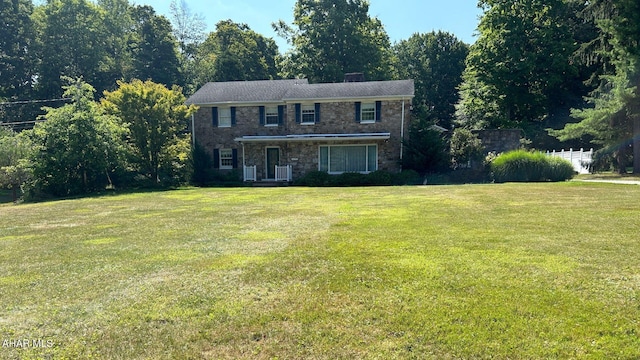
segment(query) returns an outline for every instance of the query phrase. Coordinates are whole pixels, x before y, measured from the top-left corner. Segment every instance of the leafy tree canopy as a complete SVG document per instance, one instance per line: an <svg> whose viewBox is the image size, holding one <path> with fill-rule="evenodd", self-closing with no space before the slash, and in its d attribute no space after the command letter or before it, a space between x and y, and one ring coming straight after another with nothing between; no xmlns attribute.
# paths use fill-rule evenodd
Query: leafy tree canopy
<svg viewBox="0 0 640 360"><path fill-rule="evenodd" d="M106 92L102 103L109 113L115 115L119 118L121 125L128 129L129 142L139 171L155 183L160 182L160 168L165 167L172 167L166 162L179 161L187 161L183 159L168 158L167 153L185 138L184 133L187 128L187 119L195 109L193 106L189 107L184 104L186 100L179 87L175 86L170 90L163 85L147 81L135 80L129 83L118 82L119 88L112 92Z"/></svg>
<svg viewBox="0 0 640 360"><path fill-rule="evenodd" d="M577 123L569 124L563 129L549 132L562 140L579 138L586 135L592 136L594 143L602 146L599 156L608 155L615 158L618 172L626 172L626 157L632 145L634 173L640 173L640 3L633 0L600 0L589 3L585 11L585 19L594 21L600 30L599 38L594 42L600 46L591 49L601 60L600 64L602 68L598 70L600 85L588 99L593 107L573 110L573 116L581 121ZM613 71L606 69L613 67Z"/></svg>
<svg viewBox="0 0 640 360"><path fill-rule="evenodd" d="M99 104L93 101L94 88L80 80L64 79L71 84L65 86L63 95L72 99L73 103L57 108L46 108L45 121L36 125L33 130L32 136L36 149L32 159L35 184L32 184L34 190L57 196L63 196L86 193L104 189L110 182L109 173L113 171L117 165L119 153L122 148L119 141L123 130L116 124L114 118L106 114Z"/></svg>
<svg viewBox="0 0 640 360"><path fill-rule="evenodd" d="M403 40L393 47L396 59L394 66L398 79L413 79L415 83L414 114L421 119L429 117L436 119L437 124L449 129L455 112L454 105L459 101L458 88L461 82L461 76L465 66L465 62L468 52L468 46L453 35L442 31L423 34L414 34L407 40Z"/></svg>
<svg viewBox="0 0 640 360"><path fill-rule="evenodd" d="M209 81L269 80L277 78L276 58L278 54L278 49L274 40L263 36L253 31L245 24L236 23L230 20L219 21L216 27L216 31L209 34L208 38L200 47L198 61L200 67L198 79L198 83L202 84Z"/></svg>
<svg viewBox="0 0 640 360"><path fill-rule="evenodd" d="M485 10L478 27L479 36L475 44L471 46L461 87L461 100L458 106L458 121L461 125L472 128L502 128L523 126L530 122L540 121L554 105L554 101L561 99L566 91L566 79L576 76L577 70L570 60L577 47L574 40L570 19L575 18L575 14L565 0L523 0L519 1L485 0L478 3Z"/></svg>
<svg viewBox="0 0 640 360"><path fill-rule="evenodd" d="M369 3L365 0L299 0L295 3L293 28L281 20L273 25L274 29L292 45L292 51L285 56L283 72L284 77L306 77L312 82L341 82L345 73L363 72L368 80L381 80L390 78L390 45L389 38L380 20L369 16Z"/></svg>

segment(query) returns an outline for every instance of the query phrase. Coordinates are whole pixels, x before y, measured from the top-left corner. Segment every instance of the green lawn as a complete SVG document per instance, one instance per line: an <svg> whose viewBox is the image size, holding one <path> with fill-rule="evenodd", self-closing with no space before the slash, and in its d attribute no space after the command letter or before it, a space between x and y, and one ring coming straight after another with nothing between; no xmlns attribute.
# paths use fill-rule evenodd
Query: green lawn
<svg viewBox="0 0 640 360"><path fill-rule="evenodd" d="M558 184L524 184L348 188L270 188L196 189L112 196L20 205L0 204L0 339L41 339L52 347L0 347L0 358L197 359L278 359L303 358L328 359L392 358L457 359L491 358L504 359L564 358L593 359L638 359L640 353L640 186L570 182Z"/></svg>

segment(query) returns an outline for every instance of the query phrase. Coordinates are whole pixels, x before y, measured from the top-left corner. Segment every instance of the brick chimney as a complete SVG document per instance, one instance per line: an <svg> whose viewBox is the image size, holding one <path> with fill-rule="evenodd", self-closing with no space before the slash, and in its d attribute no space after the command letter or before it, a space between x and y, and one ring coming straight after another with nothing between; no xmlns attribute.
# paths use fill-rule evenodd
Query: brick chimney
<svg viewBox="0 0 640 360"><path fill-rule="evenodd" d="M344 81L345 83L352 82L364 82L365 80L364 73L356 72L354 73L346 73L344 76Z"/></svg>

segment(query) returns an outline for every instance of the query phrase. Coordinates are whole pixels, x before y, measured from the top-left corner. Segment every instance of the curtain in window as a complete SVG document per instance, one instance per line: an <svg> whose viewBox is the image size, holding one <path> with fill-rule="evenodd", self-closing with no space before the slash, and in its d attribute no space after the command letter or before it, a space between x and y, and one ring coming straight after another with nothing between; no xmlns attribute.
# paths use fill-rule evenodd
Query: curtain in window
<svg viewBox="0 0 640 360"><path fill-rule="evenodd" d="M331 172L363 172L367 171L367 146L333 146L330 150L330 168Z"/></svg>

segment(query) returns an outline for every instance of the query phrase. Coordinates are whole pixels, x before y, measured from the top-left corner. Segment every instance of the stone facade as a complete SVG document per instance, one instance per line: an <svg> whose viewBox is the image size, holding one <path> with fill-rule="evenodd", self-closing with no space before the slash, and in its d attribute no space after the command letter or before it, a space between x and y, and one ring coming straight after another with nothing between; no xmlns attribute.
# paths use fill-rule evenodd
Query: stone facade
<svg viewBox="0 0 640 360"><path fill-rule="evenodd" d="M492 129L488 130L474 130L473 133L476 134L481 141L486 153L493 152L497 154L513 150L520 148L520 141L522 137L522 131L518 129Z"/></svg>
<svg viewBox="0 0 640 360"><path fill-rule="evenodd" d="M372 123L361 123L356 121L355 109L357 100L324 101L319 103L320 115L319 122L312 124L296 123L295 103L265 104L236 104L235 109L235 123L230 127L220 127L214 126L212 107L200 106L193 119L194 140L213 157L216 149L236 149L238 156L237 163L240 168L244 165L256 166L258 180L267 179L266 162L267 148L279 148L280 165L292 165L293 179L298 178L311 171L319 170L319 148L323 145L377 145L378 169L394 172L401 171L401 158L402 136L407 138L410 120L411 101L409 97L404 100L388 100L380 99L380 120ZM315 134L365 134L367 133L390 133L389 138L384 140L374 140L342 139L338 141L282 141L240 142L235 140L244 136L277 136ZM260 125L260 105L266 106L280 105L285 107L281 124L276 126L272 125ZM404 117L404 129L401 129Z"/></svg>

